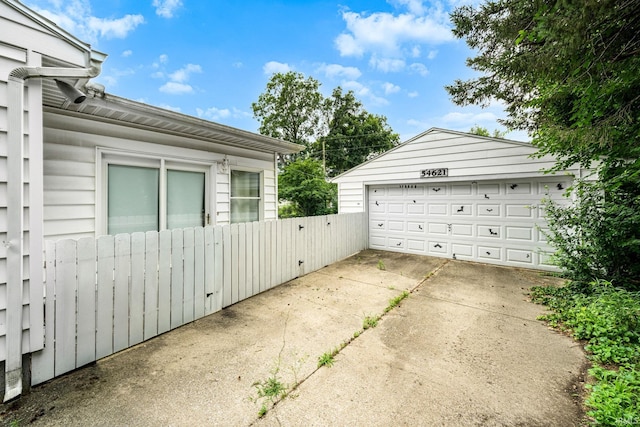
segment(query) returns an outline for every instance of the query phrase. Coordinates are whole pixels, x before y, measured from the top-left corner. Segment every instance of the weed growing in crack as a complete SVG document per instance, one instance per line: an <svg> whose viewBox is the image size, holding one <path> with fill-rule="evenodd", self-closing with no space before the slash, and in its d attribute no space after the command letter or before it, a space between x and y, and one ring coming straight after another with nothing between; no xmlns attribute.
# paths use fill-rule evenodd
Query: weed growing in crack
<svg viewBox="0 0 640 427"><path fill-rule="evenodd" d="M318 365L317 363L318 368L322 367L323 366L329 367L333 366L334 362L334 355L335 349L334 351L328 352L323 353L318 359Z"/></svg>
<svg viewBox="0 0 640 427"><path fill-rule="evenodd" d="M281 382L277 375L277 370L272 375L272 376L263 381L256 382L252 385L256 388L257 396L256 401L262 399L262 404L258 413L259 417L263 417L268 412L267 403L274 404L274 403L287 395L287 386Z"/></svg>
<svg viewBox="0 0 640 427"><path fill-rule="evenodd" d="M384 309L384 313L387 313L397 306L405 299L410 295L408 291L403 291L402 293L389 301L389 305Z"/></svg>
<svg viewBox="0 0 640 427"><path fill-rule="evenodd" d="M379 260L377 264L377 268L380 270L386 270L386 267L383 261L381 260Z"/></svg>
<svg viewBox="0 0 640 427"><path fill-rule="evenodd" d="M379 314L375 316L366 316L363 321L363 329L366 330L370 328L375 328L378 324L380 318Z"/></svg>

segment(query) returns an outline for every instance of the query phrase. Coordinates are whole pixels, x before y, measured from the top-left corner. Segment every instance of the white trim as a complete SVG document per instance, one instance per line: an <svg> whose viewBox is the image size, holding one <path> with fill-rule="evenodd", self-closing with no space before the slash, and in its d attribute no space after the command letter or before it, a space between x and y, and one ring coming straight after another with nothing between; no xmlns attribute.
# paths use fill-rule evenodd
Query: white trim
<svg viewBox="0 0 640 427"><path fill-rule="evenodd" d="M265 214L265 193L264 170L262 169L238 166L230 166L228 171L229 177L229 224L234 223L231 221L232 213L232 199L255 200L259 200L259 210L258 212L259 216L257 221L263 221ZM231 191L232 185L232 176L231 172L235 170L260 174L259 175L259 189L260 193L259 197L244 197L234 198ZM276 211L278 206L277 199L276 201Z"/></svg>

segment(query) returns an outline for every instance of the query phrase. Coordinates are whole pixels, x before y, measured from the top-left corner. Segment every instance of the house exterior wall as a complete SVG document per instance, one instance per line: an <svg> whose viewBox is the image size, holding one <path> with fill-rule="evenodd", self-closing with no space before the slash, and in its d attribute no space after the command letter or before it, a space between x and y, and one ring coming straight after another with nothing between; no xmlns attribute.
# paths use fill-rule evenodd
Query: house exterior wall
<svg viewBox="0 0 640 427"><path fill-rule="evenodd" d="M22 258L23 262L22 353L37 351L43 347L42 274L42 203L42 84L40 79L30 79L24 82L23 108L24 112L24 134L23 210L24 214ZM87 47L71 43L50 29L43 26L31 19L30 12L23 5L12 1L1 1L0 6L0 241L6 242L8 229L7 208L9 201L7 191L7 181L12 178L7 176L8 118L9 103L8 86L9 74L17 67L41 67L43 56L55 58L71 65L84 66L87 58ZM7 288L7 246L3 243L0 247L0 361L8 360L7 333L10 328L7 310L9 295Z"/></svg>
<svg viewBox="0 0 640 427"><path fill-rule="evenodd" d="M51 108L45 112L44 145L44 236L47 241L65 238L95 237L104 234L101 211L106 189L102 186L101 155L156 157L187 162L197 162L210 168L209 195L210 225L228 224L230 220L230 172L233 168L262 172L263 189L262 196L264 209L261 219L268 220L276 219L275 179L273 154L223 146L147 130L133 128L127 129L120 124L105 123L79 115L72 116L58 113ZM225 171L219 165L226 155L230 167Z"/></svg>
<svg viewBox="0 0 640 427"><path fill-rule="evenodd" d="M425 182L429 180L420 178L421 170L435 168L448 168L448 177L444 179L449 182L468 180L535 177L541 175L541 170L553 166L555 161L552 157L535 158L529 157L537 150L530 144L506 141L437 129L433 129L410 140L395 149L352 170L335 178L334 182L338 183L338 202L340 214L365 211L365 185L376 184L387 184L407 182Z"/></svg>

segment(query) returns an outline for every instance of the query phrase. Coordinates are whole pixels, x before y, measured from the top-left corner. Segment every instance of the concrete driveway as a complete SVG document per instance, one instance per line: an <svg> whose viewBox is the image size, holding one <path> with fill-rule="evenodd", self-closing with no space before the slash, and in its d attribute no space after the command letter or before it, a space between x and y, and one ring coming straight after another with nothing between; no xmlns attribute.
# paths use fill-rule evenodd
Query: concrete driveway
<svg viewBox="0 0 640 427"><path fill-rule="evenodd" d="M369 250L283 285L200 320L33 389L30 395L0 407L3 424L46 426L314 426L579 426L584 418L580 395L586 362L580 344L553 331L535 319L544 309L527 301L527 288L555 281L539 272ZM264 390L269 381L287 386L289 395L272 407L269 399L257 396L260 389ZM381 315L391 299L410 289L410 296L383 316L376 327L362 331L364 317ZM318 357L346 343L330 367L317 368ZM269 410L263 418L257 416L263 403Z"/></svg>

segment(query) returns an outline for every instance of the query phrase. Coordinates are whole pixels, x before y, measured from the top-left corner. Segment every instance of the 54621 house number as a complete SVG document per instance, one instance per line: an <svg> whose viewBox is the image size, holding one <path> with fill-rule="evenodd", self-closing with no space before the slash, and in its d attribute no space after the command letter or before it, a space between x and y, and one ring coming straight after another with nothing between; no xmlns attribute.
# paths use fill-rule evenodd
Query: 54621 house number
<svg viewBox="0 0 640 427"><path fill-rule="evenodd" d="M421 178L444 177L448 177L448 168L431 168L433 169L428 169L422 170L420 174Z"/></svg>

